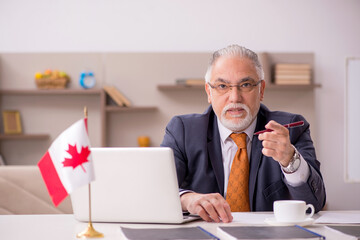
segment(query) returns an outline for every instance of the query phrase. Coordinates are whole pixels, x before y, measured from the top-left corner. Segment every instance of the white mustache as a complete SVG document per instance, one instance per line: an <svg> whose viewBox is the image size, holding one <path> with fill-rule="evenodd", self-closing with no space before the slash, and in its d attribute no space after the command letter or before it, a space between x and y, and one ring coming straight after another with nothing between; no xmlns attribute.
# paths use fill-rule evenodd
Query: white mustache
<svg viewBox="0 0 360 240"><path fill-rule="evenodd" d="M225 112L232 108L240 108L244 109L247 113L249 113L249 109L245 104L239 103L231 103L227 105L226 105L223 110L222 113L223 114L227 113Z"/></svg>

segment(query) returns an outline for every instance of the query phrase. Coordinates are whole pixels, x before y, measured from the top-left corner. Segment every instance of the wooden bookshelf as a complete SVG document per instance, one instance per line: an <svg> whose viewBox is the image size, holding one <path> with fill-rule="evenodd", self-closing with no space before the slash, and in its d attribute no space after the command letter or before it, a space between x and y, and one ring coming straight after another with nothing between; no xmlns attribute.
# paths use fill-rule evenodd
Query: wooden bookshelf
<svg viewBox="0 0 360 240"><path fill-rule="evenodd" d="M100 122L101 126L99 126L101 134L101 144L103 147L107 146L107 127L109 127L105 124L107 121L107 115L113 113L128 113L135 112L152 111L156 111L158 108L154 106L137 106L123 107L115 105L107 105L106 98L106 92L102 89L90 89L86 90L80 89L0 89L0 97L5 96L13 96L17 97L24 96L41 96L45 97L50 96L56 96L63 97L64 95L69 96L93 96L99 98L100 106ZM14 141L19 140L46 140L51 138L49 134L35 134L0 134L0 141L6 141L10 140ZM8 163L11 164L11 160L8 160ZM3 102L2 108L5 107Z"/></svg>
<svg viewBox="0 0 360 240"><path fill-rule="evenodd" d="M24 109L30 106L28 111L24 112L24 121L32 119L32 103L33 99L35 104L48 101L50 104L44 104L46 108L54 106L55 109L59 107L60 111L67 112L67 107L73 103L77 105L81 105L85 103L91 102L90 108L95 108L97 116L100 116L100 121L92 124L99 124L99 131L100 135L97 142L97 145L105 146L112 145L111 131L109 129L116 128L116 124L128 124L129 119L137 117L131 116L122 118L119 114L128 114L145 112L151 114L163 106L160 101L158 106L139 106L121 107L117 105L112 105L107 102L107 96L102 88L84 90L75 84L71 85L77 89L38 89L28 84L23 86L28 86L32 89L17 89L17 87L21 88L22 74L17 74L14 66L20 66L23 72L32 72L34 68L33 63L34 59L39 58L40 62L45 65L49 56L53 56L60 65L64 62L66 67L71 69L72 65L82 62L90 58L94 63L92 66L100 72L103 66L97 68L98 60L103 56L95 54L85 55L81 54L76 56L64 54L51 54L53 55L32 54L19 55L6 54L5 58L9 60L10 65L5 65L1 76L3 82L7 82L12 84L2 84L13 89L0 89L0 99L2 111L8 107L14 108L18 107ZM186 65L178 69L175 65L173 70L168 75L159 77L159 84L153 87L159 92L156 94L164 94L166 98L175 96L175 99L181 101L183 94L187 91L193 94L204 94L204 90L205 86L189 86L176 84L174 79L188 75L200 76L206 63L211 55L211 53L194 53L181 55L172 53L150 54L136 54L135 59L152 59L157 66L158 62L165 63L174 58L181 62L185 61ZM306 63L311 65L315 72L314 57L314 53L281 53L265 52L259 54L260 61L263 63L266 79L266 91L272 91L275 99L281 98L282 94L288 91L291 94L284 94L286 98L293 93L300 95L302 94L311 95L311 91L322 86L314 82L314 73L312 76L312 81L310 85L275 85L273 81L272 69L275 64L282 63ZM134 81L146 81L147 74L132 72L132 66L129 71L117 70L121 61L127 62L127 59L134 56L127 53L125 54L110 54L108 58L107 67L113 71L115 76L131 76ZM36 125L37 129L41 133L26 134L27 130L21 135L0 135L0 143L4 142L4 145L13 144L20 146L24 143L5 143L4 141L13 140L29 140L34 139L41 141L51 138L53 132L48 125L40 126ZM125 119L125 122L117 123L113 123L112 118ZM42 106L33 106L37 113L41 110ZM103 82L114 83L114 80L108 79L102 79ZM5 157L11 165L11 159L6 157L6 150L3 149ZM200 70L186 72L189 67ZM134 61L135 69L137 69L138 61ZM123 82L118 81L119 86L125 86ZM66 98L65 104L61 106L63 98ZM159 75L151 75L150 78L155 78ZM83 67L81 63L76 69ZM73 70L73 74L77 74L77 70ZM43 141L38 145L44 145ZM29 123L28 129L32 127ZM46 133L52 132L50 136ZM76 59L81 59L81 61L76 61ZM5 67L9 67L8 72ZM26 101L26 105L21 103ZM296 93L299 89L300 93Z"/></svg>

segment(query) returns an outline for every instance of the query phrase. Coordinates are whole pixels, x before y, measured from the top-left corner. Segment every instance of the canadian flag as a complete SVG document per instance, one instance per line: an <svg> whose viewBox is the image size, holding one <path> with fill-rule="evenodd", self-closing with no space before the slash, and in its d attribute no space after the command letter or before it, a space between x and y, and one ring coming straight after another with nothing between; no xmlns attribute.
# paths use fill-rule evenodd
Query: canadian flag
<svg viewBox="0 0 360 240"><path fill-rule="evenodd" d="M76 122L58 136L47 151L38 164L41 173L48 190L50 196L55 206L58 206L61 202L64 199L74 190L79 187L89 183L95 179L90 149L90 143L87 131L87 117Z"/></svg>

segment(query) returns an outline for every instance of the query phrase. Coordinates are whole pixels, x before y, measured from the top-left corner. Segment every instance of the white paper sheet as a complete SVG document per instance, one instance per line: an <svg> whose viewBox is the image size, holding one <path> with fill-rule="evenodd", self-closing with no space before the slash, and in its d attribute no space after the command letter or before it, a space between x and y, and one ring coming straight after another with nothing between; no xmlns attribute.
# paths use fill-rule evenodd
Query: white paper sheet
<svg viewBox="0 0 360 240"><path fill-rule="evenodd" d="M359 211L353 212L340 211L338 212L321 212L320 217L315 220L315 223L329 224L333 223L346 224L360 224L360 213Z"/></svg>
<svg viewBox="0 0 360 240"><path fill-rule="evenodd" d="M247 224L262 225L267 224L263 221L267 218L271 218L274 217L273 212L265 213L247 212L234 212L232 213L233 217L233 222Z"/></svg>

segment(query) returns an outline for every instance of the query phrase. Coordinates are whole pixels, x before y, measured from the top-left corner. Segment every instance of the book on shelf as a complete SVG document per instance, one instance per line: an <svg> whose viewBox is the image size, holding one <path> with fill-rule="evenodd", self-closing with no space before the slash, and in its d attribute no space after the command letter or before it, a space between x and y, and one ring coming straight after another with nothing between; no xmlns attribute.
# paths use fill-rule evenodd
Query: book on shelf
<svg viewBox="0 0 360 240"><path fill-rule="evenodd" d="M176 82L177 85L196 86L204 86L205 84L205 80L200 78L189 78L187 79L177 79Z"/></svg>
<svg viewBox="0 0 360 240"><path fill-rule="evenodd" d="M275 74L275 78L278 79L290 79L299 80L310 81L311 78L310 75L295 75L297 74L291 75L285 75Z"/></svg>
<svg viewBox="0 0 360 240"><path fill-rule="evenodd" d="M297 226L280 226L282 227L274 226L267 226L269 227L261 226L239 226L231 227L233 226L217 227L217 235L222 239L233 240L266 239L300 239L298 240L305 239L325 239L325 237L319 234L309 230L303 227Z"/></svg>
<svg viewBox="0 0 360 240"><path fill-rule="evenodd" d="M131 240L157 240L161 239L174 240L208 240L213 239L220 240L218 238L204 229L200 227L189 227L167 228L130 228L120 227L122 233L126 239Z"/></svg>
<svg viewBox="0 0 360 240"><path fill-rule="evenodd" d="M302 84L307 85L311 84L311 78L309 77L296 77L286 76L282 77L276 76L274 81L276 85L277 84Z"/></svg>
<svg viewBox="0 0 360 240"><path fill-rule="evenodd" d="M124 96L116 87L112 86L104 86L103 88L104 90L111 98L117 105L122 106L129 107L132 105L129 99Z"/></svg>
<svg viewBox="0 0 360 240"><path fill-rule="evenodd" d="M311 84L311 78L310 76L306 76L286 75L275 75L275 76L274 80L275 84Z"/></svg>
<svg viewBox="0 0 360 240"><path fill-rule="evenodd" d="M279 69L281 70L275 70L275 74L280 75L302 75L311 76L311 71L310 69L306 70L301 70L303 69L298 70L294 69L296 70L285 70Z"/></svg>
<svg viewBox="0 0 360 240"><path fill-rule="evenodd" d="M298 81L290 80L276 81L275 79L275 85L311 85L311 82L305 81Z"/></svg>
<svg viewBox="0 0 360 240"><path fill-rule="evenodd" d="M279 64L275 64L275 71L280 70L311 70L311 66L310 64L306 64L296 63L297 64L289 63L277 63Z"/></svg>

